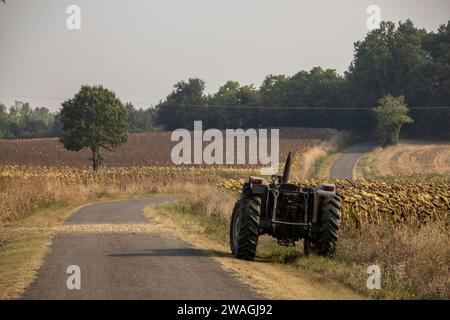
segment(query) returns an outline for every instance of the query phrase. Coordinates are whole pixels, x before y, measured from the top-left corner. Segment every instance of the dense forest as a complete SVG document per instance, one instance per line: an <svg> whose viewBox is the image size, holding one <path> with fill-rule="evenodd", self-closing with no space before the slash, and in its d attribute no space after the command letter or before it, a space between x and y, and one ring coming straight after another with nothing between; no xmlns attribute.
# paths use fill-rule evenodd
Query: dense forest
<svg viewBox="0 0 450 320"><path fill-rule="evenodd" d="M204 120L204 127L226 128L247 127L284 127L288 126L327 127L350 130L370 134L376 125L373 109L379 99L388 94L396 97L404 96L414 122L404 128L402 135L412 137L450 138L450 51L450 21L435 32L428 32L424 29L416 28L409 19L396 25L391 22L383 22L379 28L368 33L365 39L354 44L354 58L344 76L334 70L317 67L309 71L301 71L293 75L268 75L258 89L252 85L242 85L235 81L228 81L213 94L205 94L205 80L194 78L177 82L172 92L156 106L146 110L138 109L127 103L129 132L143 132L162 129L191 128L194 120ZM27 103L18 102L8 110L0 104L0 138L22 138L58 136L62 133L58 113L51 113L45 108L31 109Z"/></svg>

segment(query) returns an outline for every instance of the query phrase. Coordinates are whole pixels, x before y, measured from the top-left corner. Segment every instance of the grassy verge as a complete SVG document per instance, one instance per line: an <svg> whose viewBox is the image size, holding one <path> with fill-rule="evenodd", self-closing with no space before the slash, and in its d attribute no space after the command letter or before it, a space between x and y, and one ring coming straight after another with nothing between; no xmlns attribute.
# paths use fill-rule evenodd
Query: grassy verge
<svg viewBox="0 0 450 320"><path fill-rule="evenodd" d="M340 137L336 138L333 143L323 144L321 151L317 153L317 157L314 158L313 163L311 167L311 172L309 176L315 178L327 178L331 177L331 168L334 162L341 154L343 150L347 148L356 143L361 141L347 133L342 133Z"/></svg>
<svg viewBox="0 0 450 320"><path fill-rule="evenodd" d="M165 176L143 175L94 176L90 179L84 181L68 178L63 180L56 178L50 173L37 177L26 175L0 177L0 299L12 299L19 298L25 289L34 279L54 236L58 228L73 211L80 206L95 202L134 198L143 196L147 197L156 194L186 194L198 192L199 188L205 183L204 177L191 176L189 179L184 177L169 179ZM56 171L58 175L63 173Z"/></svg>
<svg viewBox="0 0 450 320"><path fill-rule="evenodd" d="M303 152L295 154L292 170L291 172L293 177L300 178L313 178L318 170L317 165L333 154L338 152L349 145L355 142L354 136L346 132L338 132L329 139L309 148ZM327 172L322 173L328 177Z"/></svg>
<svg viewBox="0 0 450 320"><path fill-rule="evenodd" d="M52 201L45 203L42 207L35 209L23 219L13 221L6 224L0 225L0 300L20 298L26 288L35 278L39 269L43 262L44 258L50 247L52 239L57 231L57 227L61 226L68 217L82 206L94 202L110 201L118 199L135 198L142 197L138 195L118 195L103 193L81 200L68 202L66 201Z"/></svg>
<svg viewBox="0 0 450 320"><path fill-rule="evenodd" d="M373 168L369 167L370 152L362 156L357 162L354 169L354 177L357 179L368 179L373 177L374 175Z"/></svg>
<svg viewBox="0 0 450 320"><path fill-rule="evenodd" d="M322 298L359 298L363 296L379 298L450 298L449 258L450 254L450 235L448 222L437 218L445 219L445 214L436 215L436 219L424 223L378 224L361 223L352 225L350 219L343 224L336 258L332 260L315 257L303 257L300 245L297 249L280 247L273 239L262 237L258 251L258 258L255 264L231 258L228 245L228 223L236 195L224 192L205 182L187 181L183 179L152 178L136 179L120 185L116 182L103 185L88 184L84 185L38 180L8 180L0 186L0 213L6 222L0 225L0 298L5 299L17 298L34 278L52 238L56 227L61 225L72 210L81 205L104 200L131 198L135 194L174 193L192 194L192 199L177 205L160 207L156 210L150 210L149 214L167 224L179 234L193 244L209 250L224 267L236 272L243 280L269 297L281 299ZM382 269L382 290L372 291L366 289L367 267L374 264L380 265ZM360 216L369 213L364 207L356 207ZM363 205L364 201L359 201L357 205ZM423 206L416 210L418 215ZM443 199L449 199L443 192Z"/></svg>
<svg viewBox="0 0 450 320"><path fill-rule="evenodd" d="M231 257L228 242L229 218L235 197L227 193L212 189L186 201L147 209L147 215L151 218L167 224L186 240L196 246L209 250L223 266L235 272L249 284L272 299L333 298L362 297L380 299L444 299L449 297L450 280L448 267L450 254L448 226L445 221L430 221L424 224L404 223L395 225L388 222L354 224L347 222L342 225L336 255L334 259L303 255L301 245L294 248L287 248L279 246L274 239L264 236L260 238L256 262L240 261ZM382 272L381 281L381 290L369 290L366 285L368 277L367 268L373 265L380 266ZM331 295L332 291L338 294Z"/></svg>
<svg viewBox="0 0 450 320"><path fill-rule="evenodd" d="M324 178L329 178L331 175L331 168L334 162L341 154L339 151L328 151L326 155L318 159L317 160L314 164L312 177L321 179Z"/></svg>
<svg viewBox="0 0 450 320"><path fill-rule="evenodd" d="M247 284L266 297L273 299L365 299L366 297L333 280L314 276L315 272L314 267L320 265L324 267L325 259L314 257L305 258L299 248L288 248L280 246L272 239L268 237L261 237L259 242L256 262L243 261L233 258L229 252L228 237L229 220L221 215L208 214L199 210L198 206L193 206L191 200L147 208L145 212L148 218L159 223L166 225L182 238L195 246L205 250L221 264L223 268L232 272L243 282ZM308 269L298 263L306 259L310 265Z"/></svg>
<svg viewBox="0 0 450 320"><path fill-rule="evenodd" d="M22 221L17 221L0 227L0 299L14 299L19 298L25 289L34 279L40 266L42 265L44 257L49 248L54 232L53 227L61 224L70 213L72 208L66 202L49 202L43 208L35 210L32 214Z"/></svg>

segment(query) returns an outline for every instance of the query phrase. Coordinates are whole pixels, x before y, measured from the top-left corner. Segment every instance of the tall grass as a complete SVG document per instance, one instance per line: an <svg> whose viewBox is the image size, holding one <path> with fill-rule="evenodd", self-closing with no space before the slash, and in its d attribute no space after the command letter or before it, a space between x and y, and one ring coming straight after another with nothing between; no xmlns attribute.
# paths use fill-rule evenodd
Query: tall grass
<svg viewBox="0 0 450 320"><path fill-rule="evenodd" d="M420 223L406 222L397 224L387 221L381 221L377 223L362 223L356 228L354 224L345 220L341 226L340 237L334 259L310 256L306 257L301 252L301 244L294 250L278 247L275 240L264 238L258 251L259 256L269 262L286 263L299 267L299 272L306 272L319 281L334 280L345 284L355 290L375 298L404 299L450 299L450 229L447 221L437 219ZM212 223L217 225L218 217L223 217L219 220L228 223L236 197L224 192L216 190L206 190L201 194L195 194L185 204L183 211L187 214L201 215ZM378 290L370 290L365 286L368 276L367 269L371 264L380 266L382 273L382 288ZM222 240L228 237L228 228L214 228L223 234L215 236Z"/></svg>
<svg viewBox="0 0 450 320"><path fill-rule="evenodd" d="M23 178L0 178L0 224L9 222L29 216L35 210L44 206L50 202L59 201L63 201L69 204L76 204L88 201L93 201L97 199L108 195L115 196L137 195L143 194L166 193L180 194L185 193L192 193L203 184L204 178L196 177L180 178L165 176L125 176L112 179L106 179L92 180L81 182L77 181L69 182L58 179L41 177Z"/></svg>
<svg viewBox="0 0 450 320"><path fill-rule="evenodd" d="M381 220L377 222L356 224L344 220L341 231L335 258L306 257L301 254L301 246L295 251L278 247L275 240L262 239L262 249L257 252L270 263L288 263L298 267L300 272L305 272L321 281L335 280L343 283L358 291L374 297L383 298L450 298L450 228L447 220L436 219L422 222L413 219L409 222L395 223ZM0 224L26 217L36 209L52 202L63 201L70 204L95 199L106 194L119 195L162 193L191 194L191 198L183 204L182 215L195 215L211 226L211 232L215 240L226 241L230 216L237 196L218 189L210 181L205 183L205 177L188 177L148 176L144 177L124 176L125 177L106 181L64 182L58 179L34 178L22 179L0 178ZM367 267L374 264L379 265L382 271L382 289L373 291L366 290Z"/></svg>

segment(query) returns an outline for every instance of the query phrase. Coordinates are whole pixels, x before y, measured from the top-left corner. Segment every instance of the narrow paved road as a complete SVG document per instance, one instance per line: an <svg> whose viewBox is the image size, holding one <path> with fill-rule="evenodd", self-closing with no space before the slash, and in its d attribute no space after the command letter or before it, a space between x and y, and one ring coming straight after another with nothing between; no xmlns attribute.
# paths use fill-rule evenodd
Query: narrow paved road
<svg viewBox="0 0 450 320"><path fill-rule="evenodd" d="M262 298L242 284L229 273L225 271L204 251L192 247L172 234L161 232L87 232L78 231L71 233L60 233L55 236L50 252L45 259L37 278L25 292L24 299L251 299ZM160 196L144 200L119 201L92 205L81 209L66 221L67 227L88 227L95 230L96 225L114 225L118 227L131 224L141 226L151 227L152 223L143 216L142 209L147 206L178 199L176 196ZM69 290L66 283L69 276L66 272L67 267L73 265L79 266L81 271L81 290Z"/></svg>
<svg viewBox="0 0 450 320"><path fill-rule="evenodd" d="M370 151L374 148L375 144L371 142L355 145L343 151L341 155L336 159L331 168L331 178L340 179L353 179L353 174L354 168L358 160L366 153Z"/></svg>

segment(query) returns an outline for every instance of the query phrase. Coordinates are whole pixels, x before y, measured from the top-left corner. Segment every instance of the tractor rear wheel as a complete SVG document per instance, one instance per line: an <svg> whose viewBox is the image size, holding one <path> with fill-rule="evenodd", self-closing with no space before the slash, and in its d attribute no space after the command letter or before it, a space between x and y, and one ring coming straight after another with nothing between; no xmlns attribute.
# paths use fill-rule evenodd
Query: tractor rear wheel
<svg viewBox="0 0 450 320"><path fill-rule="evenodd" d="M307 253L311 252L323 256L332 256L335 251L338 238L340 216L341 214L341 198L338 194L331 197L323 198L320 211L319 222L317 233L313 235L314 241L308 243L307 249Z"/></svg>
<svg viewBox="0 0 450 320"><path fill-rule="evenodd" d="M230 227L230 245L233 256L239 259L250 260L255 260L256 252L259 234L259 225L261 205L261 199L258 197L244 197L237 201L233 210Z"/></svg>

